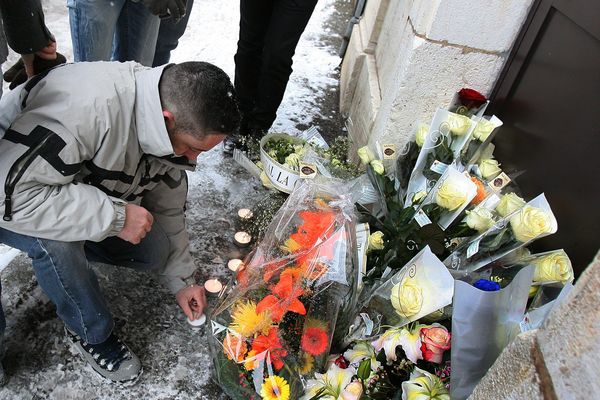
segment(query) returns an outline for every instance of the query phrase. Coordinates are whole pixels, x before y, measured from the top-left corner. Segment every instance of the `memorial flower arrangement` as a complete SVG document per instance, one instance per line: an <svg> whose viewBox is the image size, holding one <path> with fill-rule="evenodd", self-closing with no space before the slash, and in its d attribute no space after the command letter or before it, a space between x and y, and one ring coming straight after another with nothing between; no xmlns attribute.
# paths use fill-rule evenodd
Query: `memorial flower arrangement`
<svg viewBox="0 0 600 400"><path fill-rule="evenodd" d="M264 239L242 269L238 270L236 278L237 284L221 301L210 317L212 331L209 342L218 381L230 396L281 400L299 398L303 391L302 378L324 367L337 329L344 330L339 326L338 315L348 313L354 297L356 278L352 256L354 248L348 232L353 225L353 204L334 195L339 189L306 183L292 194L275 216Z"/></svg>

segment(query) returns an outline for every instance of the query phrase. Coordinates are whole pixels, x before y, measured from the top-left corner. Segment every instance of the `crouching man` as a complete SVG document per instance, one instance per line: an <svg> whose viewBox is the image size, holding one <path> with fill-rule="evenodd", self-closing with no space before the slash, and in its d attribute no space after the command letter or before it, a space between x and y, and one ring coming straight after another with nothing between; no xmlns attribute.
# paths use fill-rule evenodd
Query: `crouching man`
<svg viewBox="0 0 600 400"><path fill-rule="evenodd" d="M186 170L193 170L198 156L212 148L238 129L240 119L233 87L227 75L214 65L197 61L148 69L136 63L115 63L97 62L65 65L36 76L5 96L0 104L0 131L5 133L0 142L0 180L3 184L0 201L0 242L26 252L30 258L39 284L56 306L58 314L66 326L67 335L89 364L102 376L114 382L126 383L135 381L141 372L140 360L116 335L112 316L89 261L96 261L157 272L161 280L174 294L184 313L191 319L202 313L205 303L203 288L189 283L195 268L190 253L184 215L187 186ZM0 308L0 335L5 328L4 314Z"/></svg>

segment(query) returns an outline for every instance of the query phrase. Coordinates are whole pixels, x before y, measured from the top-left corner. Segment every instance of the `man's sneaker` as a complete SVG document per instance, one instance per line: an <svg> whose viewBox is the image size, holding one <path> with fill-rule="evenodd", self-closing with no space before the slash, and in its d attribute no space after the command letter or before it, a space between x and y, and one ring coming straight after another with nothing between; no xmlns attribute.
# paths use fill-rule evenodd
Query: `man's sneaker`
<svg viewBox="0 0 600 400"><path fill-rule="evenodd" d="M239 148L240 142L239 138L235 135L230 135L225 138L223 142L223 153L227 155L231 156L236 148Z"/></svg>
<svg viewBox="0 0 600 400"><path fill-rule="evenodd" d="M112 332L107 341L97 344L91 344L86 342L76 334L65 327L67 337L92 368L103 377L113 382L128 385L134 384L137 379L142 373L141 363L136 355Z"/></svg>

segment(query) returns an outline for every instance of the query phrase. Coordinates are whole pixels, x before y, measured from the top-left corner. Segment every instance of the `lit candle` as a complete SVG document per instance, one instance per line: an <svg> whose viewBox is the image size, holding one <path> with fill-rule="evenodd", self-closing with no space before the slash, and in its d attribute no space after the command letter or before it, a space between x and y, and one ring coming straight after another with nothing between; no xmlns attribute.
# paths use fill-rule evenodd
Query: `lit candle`
<svg viewBox="0 0 600 400"><path fill-rule="evenodd" d="M232 259L228 261L228 267L231 271L236 272L243 263L244 262L240 259Z"/></svg>
<svg viewBox="0 0 600 400"><path fill-rule="evenodd" d="M210 279L205 282L204 286L207 291L214 294L215 293L219 293L222 289L223 285L221 283L218 279L214 278L215 279Z"/></svg>
<svg viewBox="0 0 600 400"><path fill-rule="evenodd" d="M191 319L187 318L187 321L191 326L196 327L202 326L206 321L206 317L203 313L200 317L194 320L189 320Z"/></svg>
<svg viewBox="0 0 600 400"><path fill-rule="evenodd" d="M244 208L238 210L238 215L240 219L244 220L248 220L252 218L253 217L253 213L250 209Z"/></svg>
<svg viewBox="0 0 600 400"><path fill-rule="evenodd" d="M251 241L251 234L250 236L247 232L239 231L241 232L236 232L234 236L234 240L237 245L241 247L245 247L248 246Z"/></svg>

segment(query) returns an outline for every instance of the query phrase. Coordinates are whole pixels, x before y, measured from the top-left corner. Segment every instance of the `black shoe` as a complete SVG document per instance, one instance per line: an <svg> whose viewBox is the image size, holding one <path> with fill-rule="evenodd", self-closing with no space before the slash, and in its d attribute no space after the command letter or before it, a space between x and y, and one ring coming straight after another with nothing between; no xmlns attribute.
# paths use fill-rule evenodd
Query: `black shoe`
<svg viewBox="0 0 600 400"><path fill-rule="evenodd" d="M239 139L237 136L232 135L228 136L227 136L223 142L223 153L227 155L232 156L234 151L237 147L239 143Z"/></svg>
<svg viewBox="0 0 600 400"><path fill-rule="evenodd" d="M128 386L134 384L142 372L141 364L138 357L113 333L104 342L97 344L91 344L86 342L80 337L65 327L67 337L91 367L103 377L113 382Z"/></svg>

